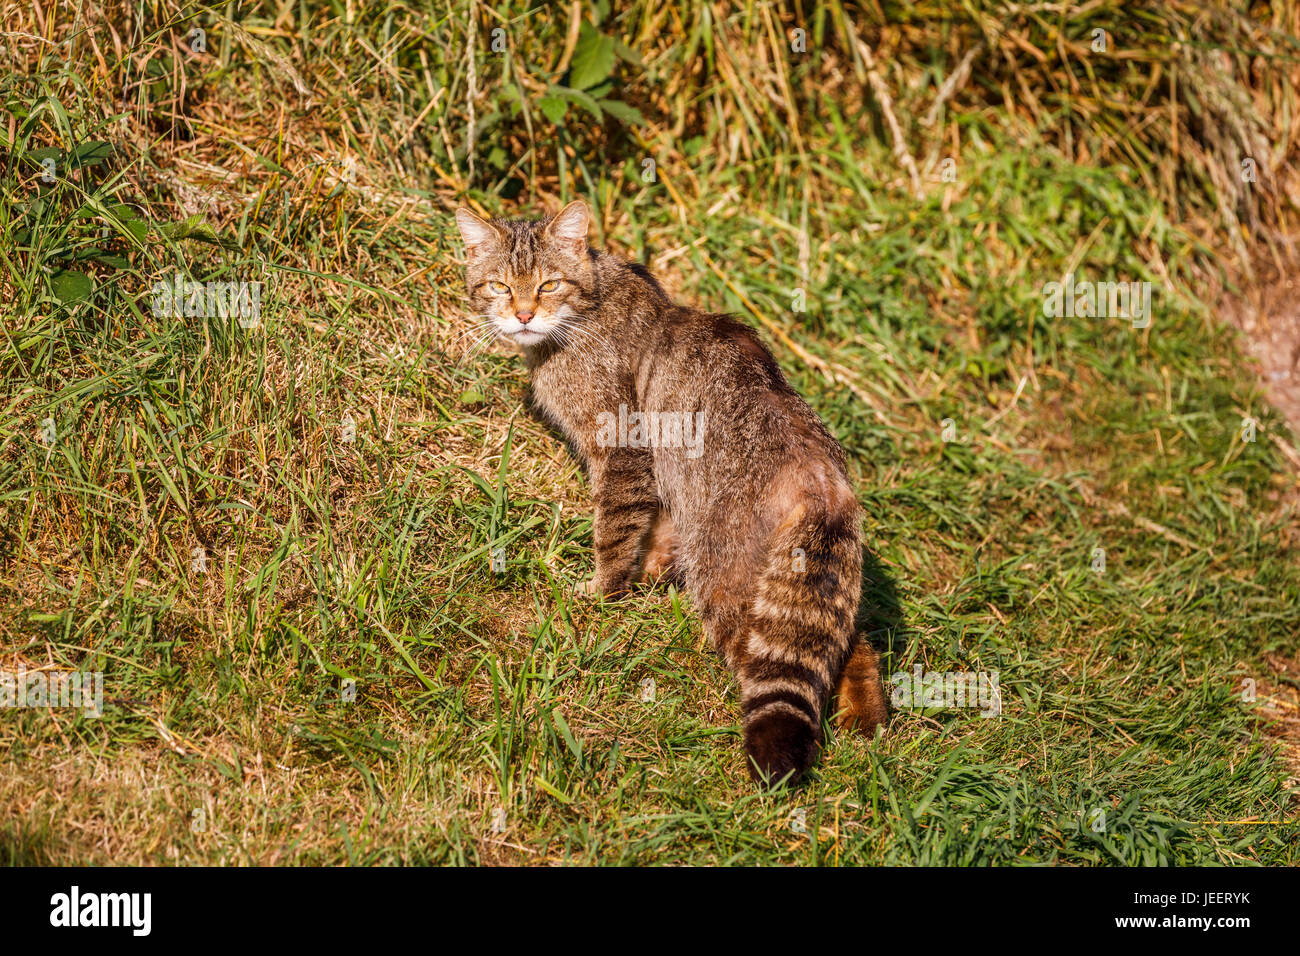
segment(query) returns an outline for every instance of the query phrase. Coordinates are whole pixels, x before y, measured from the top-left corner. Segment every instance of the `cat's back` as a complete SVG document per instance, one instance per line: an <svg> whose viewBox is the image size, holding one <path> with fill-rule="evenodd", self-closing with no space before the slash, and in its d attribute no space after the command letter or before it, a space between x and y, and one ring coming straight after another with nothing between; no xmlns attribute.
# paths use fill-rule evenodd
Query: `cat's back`
<svg viewBox="0 0 1300 956"><path fill-rule="evenodd" d="M626 352L638 404L647 411L705 411L713 438L731 447L773 451L782 447L816 447L840 463L844 454L816 414L789 383L757 331L730 314L705 312L673 301L647 267L616 254L591 251L601 288L602 320Z"/></svg>

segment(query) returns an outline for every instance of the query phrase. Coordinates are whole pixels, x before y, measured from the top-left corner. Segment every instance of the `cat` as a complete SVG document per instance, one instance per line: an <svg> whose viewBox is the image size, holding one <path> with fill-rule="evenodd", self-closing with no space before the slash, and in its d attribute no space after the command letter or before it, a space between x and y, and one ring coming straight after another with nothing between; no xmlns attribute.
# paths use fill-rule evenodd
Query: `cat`
<svg viewBox="0 0 1300 956"><path fill-rule="evenodd" d="M862 571L861 512L847 475L845 453L808 404L795 392L754 330L728 315L705 313L674 303L646 267L588 246L590 211L580 199L543 220L486 220L461 207L455 214L465 247L469 298L484 327L522 347L537 411L561 430L586 466L593 492L595 571L587 590L610 598L626 593L636 580L668 577L682 583L700 611L708 638L738 679L742 699L743 740L751 775L761 782L790 783L802 776L819 755L823 710L838 683L839 725L871 735L887 716L876 651L854 633Z"/></svg>

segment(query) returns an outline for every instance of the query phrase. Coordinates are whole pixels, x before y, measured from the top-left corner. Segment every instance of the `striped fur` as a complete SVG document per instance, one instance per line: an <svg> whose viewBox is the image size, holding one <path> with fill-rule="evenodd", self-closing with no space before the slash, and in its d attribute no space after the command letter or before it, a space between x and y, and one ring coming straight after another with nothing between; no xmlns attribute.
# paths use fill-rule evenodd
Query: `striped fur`
<svg viewBox="0 0 1300 956"><path fill-rule="evenodd" d="M462 209L456 216L467 246L467 282L476 314L524 348L536 409L560 428L586 467L593 491L595 570L589 589L608 596L626 592L640 576L678 581L693 597L710 640L739 678L745 753L751 774L762 781L794 780L816 760L827 703L838 687L840 724L869 734L885 720L884 696L873 650L856 640L853 624L862 580L861 513L849 482L843 450L788 382L757 333L729 316L708 314L674 304L644 267L589 248L585 242L589 212L575 202L548 220L487 222ZM670 444L614 444L600 438L597 421L620 410L697 417L705 429L698 455Z"/></svg>
<svg viewBox="0 0 1300 956"><path fill-rule="evenodd" d="M861 577L860 510L846 483L834 482L829 500L814 498L812 489L799 492L785 522L778 526L769 543L768 563L756 585L745 652L740 668L745 747L755 776L778 780L788 775L796 778L811 765L821 741L821 719L831 691L852 649Z"/></svg>

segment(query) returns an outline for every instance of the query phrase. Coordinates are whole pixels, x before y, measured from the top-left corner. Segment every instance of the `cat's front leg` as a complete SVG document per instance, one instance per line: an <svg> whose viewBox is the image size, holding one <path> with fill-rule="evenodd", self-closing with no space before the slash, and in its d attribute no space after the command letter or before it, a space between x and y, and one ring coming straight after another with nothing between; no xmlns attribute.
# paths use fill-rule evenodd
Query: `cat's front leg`
<svg viewBox="0 0 1300 956"><path fill-rule="evenodd" d="M613 596L628 591L638 570L644 545L660 509L660 503L656 491L651 453L646 449L629 448L612 448L590 462L595 506L594 529L595 573L587 588L590 593Z"/></svg>

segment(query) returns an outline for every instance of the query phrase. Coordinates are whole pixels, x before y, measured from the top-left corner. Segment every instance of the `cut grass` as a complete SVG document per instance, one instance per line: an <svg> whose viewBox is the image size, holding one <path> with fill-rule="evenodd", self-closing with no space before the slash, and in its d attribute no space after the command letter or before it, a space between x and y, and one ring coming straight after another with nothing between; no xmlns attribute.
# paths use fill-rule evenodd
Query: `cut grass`
<svg viewBox="0 0 1300 956"><path fill-rule="evenodd" d="M414 5L395 20L248 11L241 35L215 19L222 65L195 70L184 146L174 127L175 87L141 91L112 158L44 187L26 156L44 145L68 151L113 129L98 81L131 74L124 59L105 77L86 48L23 46L30 70L5 89L12 127L0 211L4 336L0 356L0 665L104 670L108 701L100 720L61 710L0 713L0 860L11 863L297 863L1136 864L1296 862L1295 817L1293 759L1260 712L1295 706L1278 692L1297 653L1296 478L1273 441L1294 442L1197 291L1204 247L1128 166L1087 166L1013 119L980 114L958 157L959 178L911 197L885 135L848 95L826 94L799 142L772 137L762 62L723 72L699 102L742 102L724 115L744 141L729 153L710 112L680 114L703 128L662 154L657 180L641 181L638 147L600 126L518 152L558 194L576 186L598 206L604 239L650 261L681 298L760 323L793 381L848 449L874 555L862 623L896 670L997 672L1003 711L900 710L882 739L834 738L811 780L791 793L755 793L742 763L734 682L706 645L691 603L673 591L642 592L614 605L574 597L592 562L589 490L556 434L526 413L526 374L515 355L462 341L461 284L445 212L469 165L455 142L466 91L458 46L393 41L412 21L464 29L463 11ZM180 265L197 279L264 281L262 326L152 315L146 290ZM1157 283L1150 329L1113 319L1043 318L1042 285L1067 273ZM665 54L651 7L635 7L650 80L712 40L693 18ZM497 207L506 189L486 158L520 134L482 107L505 96L494 87L479 109L479 199ZM79 267L96 277L88 298L60 302L46 270ZM396 95L427 85L449 90L398 150L425 102ZM291 69L325 93L313 109L292 97ZM23 31L62 37L72 26L49 14ZM304 54L284 63L256 53L258 43ZM760 12L726 26L768 33ZM1241 441L1245 416L1260 420L1259 442Z"/></svg>

